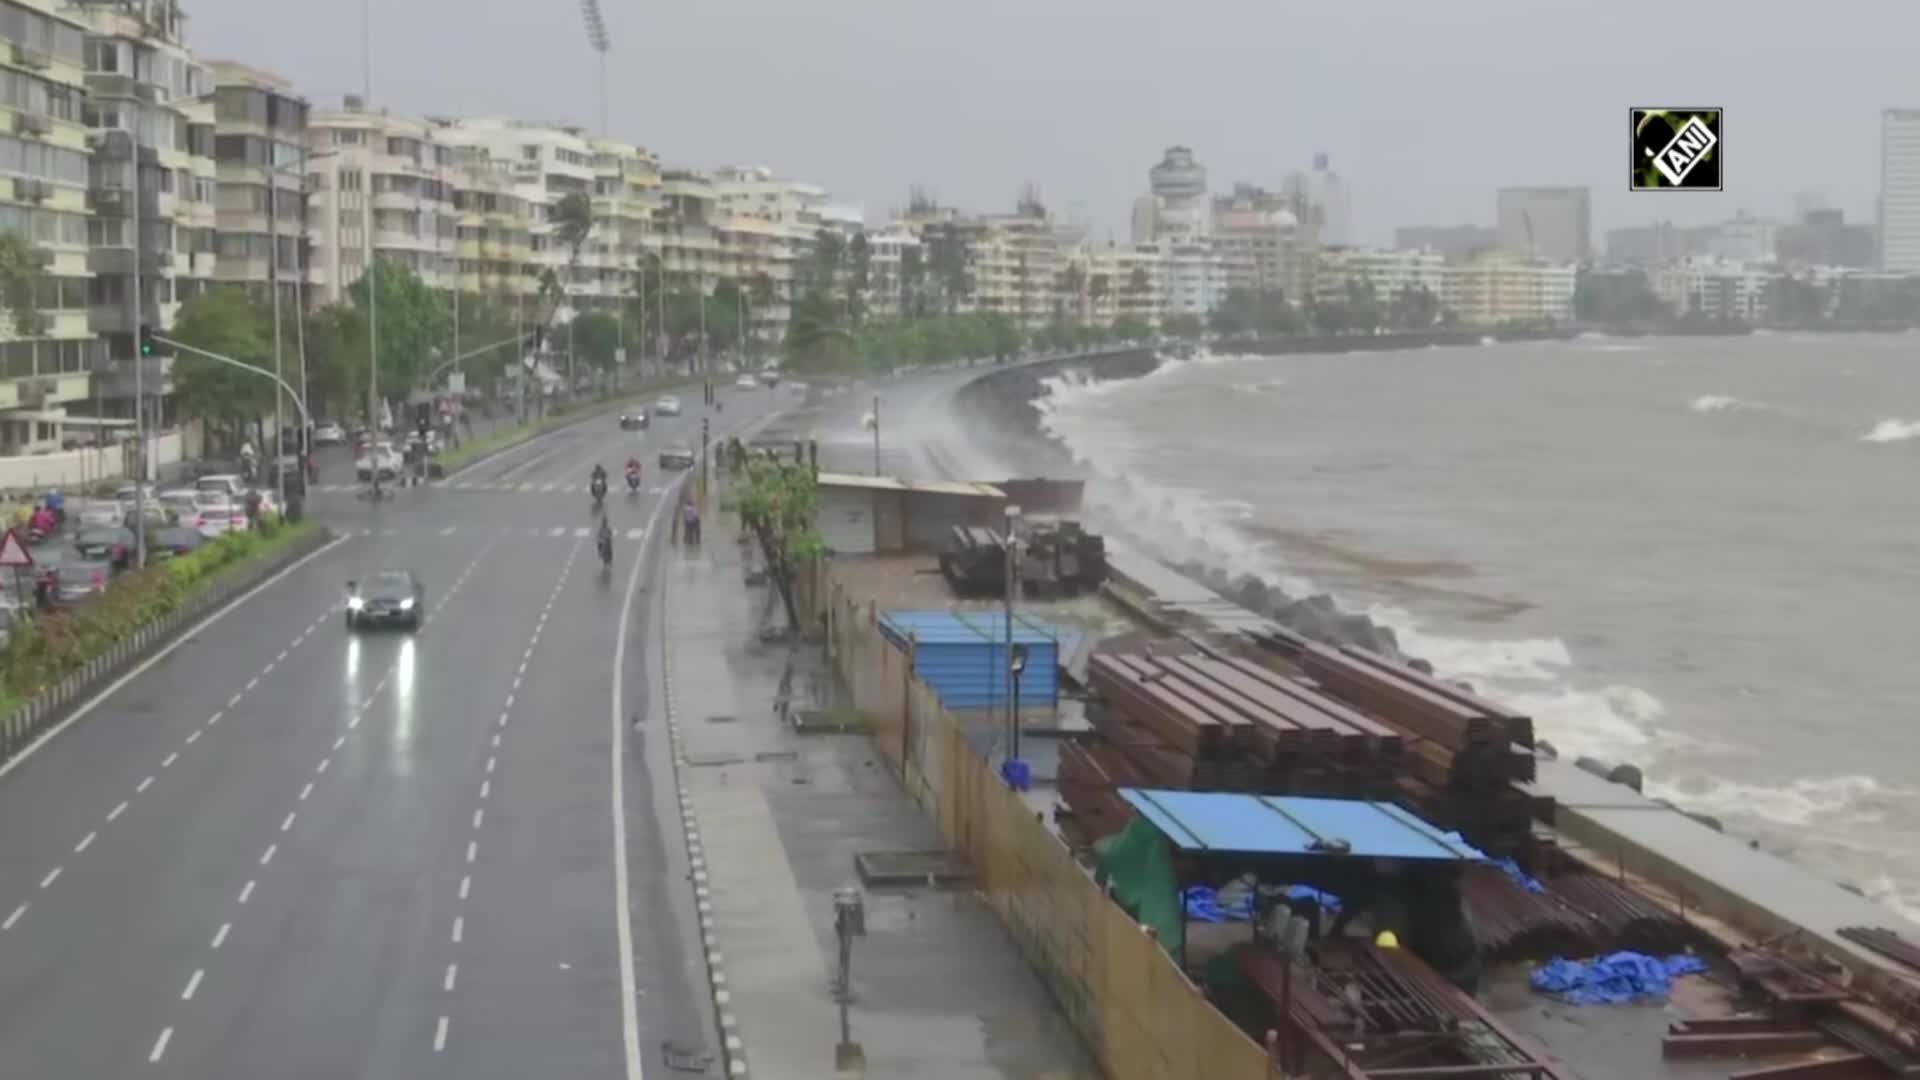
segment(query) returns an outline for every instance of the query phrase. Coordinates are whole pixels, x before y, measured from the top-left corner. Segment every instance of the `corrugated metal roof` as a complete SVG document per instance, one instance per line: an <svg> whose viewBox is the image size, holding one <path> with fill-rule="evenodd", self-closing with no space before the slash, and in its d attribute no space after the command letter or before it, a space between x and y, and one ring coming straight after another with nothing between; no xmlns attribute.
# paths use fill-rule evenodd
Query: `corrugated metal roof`
<svg viewBox="0 0 1920 1080"><path fill-rule="evenodd" d="M1005 614L998 611L904 611L884 613L881 622L883 634L904 650L909 635L915 635L914 671L950 709L1000 708L1005 704L1009 690ZM1015 642L1028 650L1028 661L1018 678L1018 696L1030 708L1051 707L1058 702L1059 629L1015 614Z"/></svg>
<svg viewBox="0 0 1920 1080"><path fill-rule="evenodd" d="M1238 854L1293 855L1340 855L1411 860L1484 861L1488 858L1456 834L1445 832L1394 804L1354 800L1125 788L1119 794L1182 850Z"/></svg>
<svg viewBox="0 0 1920 1080"><path fill-rule="evenodd" d="M1006 643L1007 623L1004 611L967 611L886 611L881 618L882 630L902 642L915 635L920 646L948 644L997 645ZM1054 645L1063 635L1059 629L1045 623L1030 619L1016 612L1014 616L1014 643L1031 645Z"/></svg>
<svg viewBox="0 0 1920 1080"><path fill-rule="evenodd" d="M907 485L897 478L870 475L819 472L816 477L816 485L822 487L843 487L876 490L903 491L907 489Z"/></svg>
<svg viewBox="0 0 1920 1080"><path fill-rule="evenodd" d="M989 484L973 482L909 482L895 477L860 474L821 472L816 477L816 486L955 495L972 497L1005 499L1006 495L1001 489Z"/></svg>

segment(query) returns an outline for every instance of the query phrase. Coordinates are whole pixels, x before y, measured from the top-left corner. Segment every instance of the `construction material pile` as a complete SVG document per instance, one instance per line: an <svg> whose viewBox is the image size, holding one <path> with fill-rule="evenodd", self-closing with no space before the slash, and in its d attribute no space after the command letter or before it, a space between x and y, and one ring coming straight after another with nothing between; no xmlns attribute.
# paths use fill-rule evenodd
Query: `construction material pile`
<svg viewBox="0 0 1920 1080"><path fill-rule="evenodd" d="M1178 654L1104 653L1093 656L1088 677L1098 700L1087 709L1093 735L1063 745L1057 783L1068 809L1060 819L1072 838L1084 844L1121 828L1131 814L1115 789L1129 787L1363 798L1392 798L1404 761L1404 740L1396 730L1301 683L1248 661L1188 652Z"/></svg>
<svg viewBox="0 0 1920 1080"><path fill-rule="evenodd" d="M1758 1008L1743 1015L1689 1019L1671 1024L1662 1044L1663 1057L1672 1060L1818 1053L1822 1056L1733 1074L1736 1080L1777 1080L1786 1076L1920 1075L1920 1023L1910 999L1890 1000L1867 995L1838 965L1791 951L1787 942L1735 949L1728 957L1739 978L1745 1002Z"/></svg>
<svg viewBox="0 0 1920 1080"><path fill-rule="evenodd" d="M1622 883L1590 872L1573 872L1520 885L1498 866L1468 867L1461 879L1462 900L1475 936L1492 961L1538 960L1553 956L1585 957L1624 949L1662 955L1681 951L1696 943L1696 936L1682 917Z"/></svg>
<svg viewBox="0 0 1920 1080"><path fill-rule="evenodd" d="M1550 1061L1540 1049L1406 950L1353 943L1321 943L1290 969L1277 953L1258 945L1237 951L1241 970L1271 1005L1276 1019L1285 1008L1290 1045L1282 1051L1296 1069L1313 1059L1340 1062L1345 1077L1361 1080L1370 1076L1439 1076L1522 1077L1570 1080L1572 1075Z"/></svg>
<svg viewBox="0 0 1920 1080"><path fill-rule="evenodd" d="M1256 635L1260 646L1286 659L1322 692L1360 709L1403 736L1407 744L1407 767L1396 782L1399 796L1437 824L1457 830L1490 855L1528 855L1533 821L1552 819L1552 800L1533 797L1515 786L1535 779L1534 734L1531 719L1402 663L1351 646L1329 647L1282 630Z"/></svg>
<svg viewBox="0 0 1920 1080"><path fill-rule="evenodd" d="M1077 521L1037 521L1024 537L1019 572L1022 587L1026 594L1035 597L1062 597L1079 595L1098 590L1108 574L1103 536L1086 532Z"/></svg>
<svg viewBox="0 0 1920 1080"><path fill-rule="evenodd" d="M998 597L1004 595L1007 577L1007 560L1003 537L992 529L976 526L953 526L947 549L938 554L938 564L944 578L957 596L965 598Z"/></svg>

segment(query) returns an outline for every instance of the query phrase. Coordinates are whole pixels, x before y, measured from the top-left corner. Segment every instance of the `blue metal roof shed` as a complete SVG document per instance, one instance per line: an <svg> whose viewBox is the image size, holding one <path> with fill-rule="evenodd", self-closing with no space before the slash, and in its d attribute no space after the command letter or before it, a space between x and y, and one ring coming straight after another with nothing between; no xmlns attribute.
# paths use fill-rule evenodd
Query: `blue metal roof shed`
<svg viewBox="0 0 1920 1080"><path fill-rule="evenodd" d="M1007 620L1004 611L894 611L883 614L880 624L883 635L904 652L911 638L915 643L914 673L937 693L943 704L950 709L1005 708L1007 690ZM1013 643L1024 646L1028 657L1018 683L1021 708L1054 708L1058 702L1059 629L1014 612Z"/></svg>
<svg viewBox="0 0 1920 1080"><path fill-rule="evenodd" d="M1330 856L1481 863L1489 858L1455 833L1445 832L1395 804L1358 800L1123 788L1119 794L1182 851L1237 855Z"/></svg>

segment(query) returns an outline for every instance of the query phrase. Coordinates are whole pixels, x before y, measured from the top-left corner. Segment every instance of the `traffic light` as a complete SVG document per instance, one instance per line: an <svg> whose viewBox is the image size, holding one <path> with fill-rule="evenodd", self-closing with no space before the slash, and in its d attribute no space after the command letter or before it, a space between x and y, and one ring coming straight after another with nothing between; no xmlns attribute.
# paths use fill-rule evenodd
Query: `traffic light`
<svg viewBox="0 0 1920 1080"><path fill-rule="evenodd" d="M147 324L140 324L138 332L138 341L139 355L144 358L156 355L156 344L151 326Z"/></svg>

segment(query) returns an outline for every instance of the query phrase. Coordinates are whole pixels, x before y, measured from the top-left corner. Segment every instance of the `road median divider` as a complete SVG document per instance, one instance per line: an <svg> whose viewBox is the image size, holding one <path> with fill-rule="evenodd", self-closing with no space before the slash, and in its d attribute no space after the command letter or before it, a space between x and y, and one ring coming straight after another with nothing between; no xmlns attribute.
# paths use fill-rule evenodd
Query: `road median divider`
<svg viewBox="0 0 1920 1080"><path fill-rule="evenodd" d="M493 433L431 456L428 465L429 478L439 479L557 429L618 410L648 396L686 389L694 385L684 380L645 383L611 397L597 399L556 410L536 420Z"/></svg>
<svg viewBox="0 0 1920 1080"><path fill-rule="evenodd" d="M16 629L0 652L0 763L9 759L59 721L79 698L111 681L174 638L191 621L229 601L331 541L331 534L316 521L288 522L268 518L257 530L228 533L187 554L122 574L105 592L70 608L39 616Z"/></svg>

